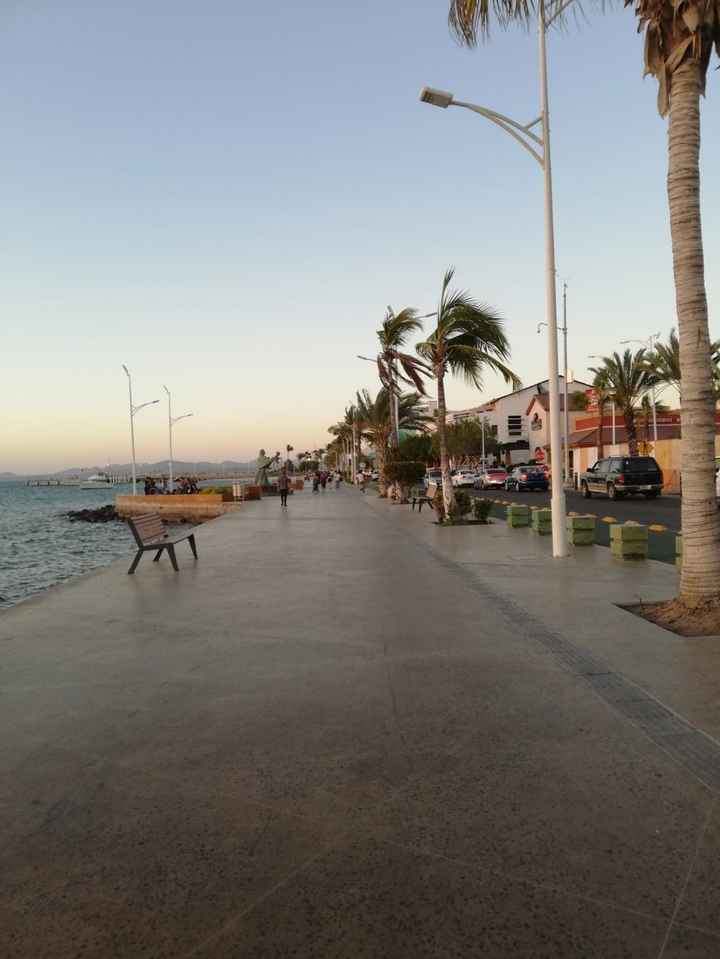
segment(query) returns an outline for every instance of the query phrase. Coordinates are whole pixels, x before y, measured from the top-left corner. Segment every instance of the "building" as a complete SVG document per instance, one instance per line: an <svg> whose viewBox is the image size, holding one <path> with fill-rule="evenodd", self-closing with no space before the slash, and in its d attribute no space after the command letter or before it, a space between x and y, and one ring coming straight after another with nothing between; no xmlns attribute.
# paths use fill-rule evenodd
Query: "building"
<svg viewBox="0 0 720 959"><path fill-rule="evenodd" d="M549 435L547 430L549 403L549 380L546 379L503 395L481 405L464 410L448 413L448 422L455 423L470 419L484 420L497 439L503 451L503 457L507 464L524 462L532 458L535 447L540 447L545 450L545 459L549 461ZM568 383L568 394L575 392L585 393L591 388L589 384L572 379ZM560 377L561 406L563 389L563 376ZM538 432L538 419L540 428L543 432ZM535 424L532 428L531 421Z"/></svg>

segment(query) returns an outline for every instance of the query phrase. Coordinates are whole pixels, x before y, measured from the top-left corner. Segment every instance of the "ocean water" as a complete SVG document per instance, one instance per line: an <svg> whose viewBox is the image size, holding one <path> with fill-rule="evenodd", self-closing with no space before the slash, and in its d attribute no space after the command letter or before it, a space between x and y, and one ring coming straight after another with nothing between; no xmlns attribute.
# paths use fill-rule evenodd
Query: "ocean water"
<svg viewBox="0 0 720 959"><path fill-rule="evenodd" d="M23 482L0 482L0 607L8 607L37 592L71 577L105 565L124 555L131 559L134 543L127 525L121 521L95 524L69 520L65 514L70 510L98 507L113 503L116 493L131 493L131 487L118 486L107 490L82 490L77 487L27 487Z"/></svg>

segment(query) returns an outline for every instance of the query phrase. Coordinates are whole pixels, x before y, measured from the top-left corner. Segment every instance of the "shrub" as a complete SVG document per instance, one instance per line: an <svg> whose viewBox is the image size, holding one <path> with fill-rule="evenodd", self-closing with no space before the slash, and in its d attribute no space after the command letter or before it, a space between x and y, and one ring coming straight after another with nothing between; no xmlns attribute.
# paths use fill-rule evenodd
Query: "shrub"
<svg viewBox="0 0 720 959"><path fill-rule="evenodd" d="M492 502L487 499L478 497L473 500L472 511L475 519L481 523L487 524L492 507Z"/></svg>
<svg viewBox="0 0 720 959"><path fill-rule="evenodd" d="M388 459L384 466L384 474L387 484L396 484L400 489L400 502L408 503L408 492L410 488L422 482L426 469L425 464L418 461L408 461Z"/></svg>
<svg viewBox="0 0 720 959"><path fill-rule="evenodd" d="M454 498L454 506L451 511L451 521L455 521L460 520L467 515L470 511L472 503L472 499L468 493L462 490L456 490Z"/></svg>

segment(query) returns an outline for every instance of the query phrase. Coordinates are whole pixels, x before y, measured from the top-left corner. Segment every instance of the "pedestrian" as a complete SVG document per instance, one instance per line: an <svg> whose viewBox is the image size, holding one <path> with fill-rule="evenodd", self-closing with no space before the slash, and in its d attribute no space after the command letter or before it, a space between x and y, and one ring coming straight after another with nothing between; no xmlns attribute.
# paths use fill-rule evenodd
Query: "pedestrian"
<svg viewBox="0 0 720 959"><path fill-rule="evenodd" d="M287 502L289 486L289 480L286 467L282 466L278 479L278 488L281 500L281 508L287 508Z"/></svg>
<svg viewBox="0 0 720 959"><path fill-rule="evenodd" d="M313 475L312 481L313 483L313 493L318 493L319 489L320 479L320 473L316 470Z"/></svg>
<svg viewBox="0 0 720 959"><path fill-rule="evenodd" d="M323 491L325 491L328 479L328 475L326 471L323 471L320 475L320 484Z"/></svg>
<svg viewBox="0 0 720 959"><path fill-rule="evenodd" d="M366 493L367 475L364 471L360 474L360 484L363 495Z"/></svg>
<svg viewBox="0 0 720 959"><path fill-rule="evenodd" d="M335 472L335 490L339 489L342 477L342 476L339 470Z"/></svg>

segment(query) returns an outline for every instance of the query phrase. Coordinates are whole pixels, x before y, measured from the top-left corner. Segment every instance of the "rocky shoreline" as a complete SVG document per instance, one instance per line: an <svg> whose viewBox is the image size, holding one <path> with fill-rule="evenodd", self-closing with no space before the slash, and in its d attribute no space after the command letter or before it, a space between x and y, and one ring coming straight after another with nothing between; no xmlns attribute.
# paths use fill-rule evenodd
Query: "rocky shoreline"
<svg viewBox="0 0 720 959"><path fill-rule="evenodd" d="M72 522L80 521L92 523L103 523L121 520L114 505L109 504L104 506L96 508L89 508L78 510L71 510L64 515Z"/></svg>

